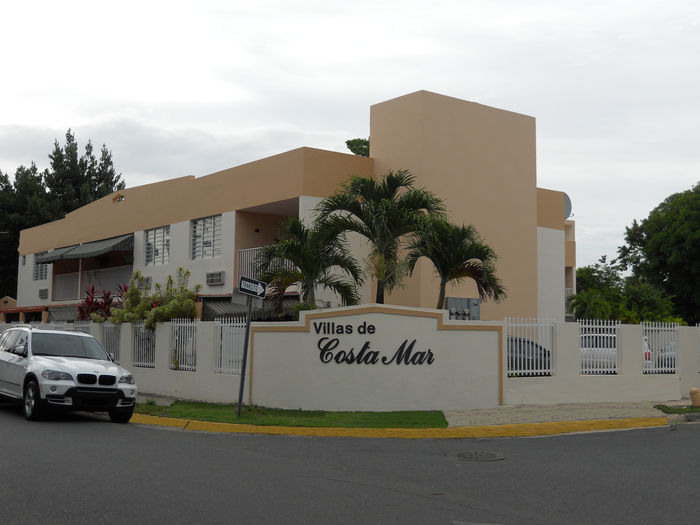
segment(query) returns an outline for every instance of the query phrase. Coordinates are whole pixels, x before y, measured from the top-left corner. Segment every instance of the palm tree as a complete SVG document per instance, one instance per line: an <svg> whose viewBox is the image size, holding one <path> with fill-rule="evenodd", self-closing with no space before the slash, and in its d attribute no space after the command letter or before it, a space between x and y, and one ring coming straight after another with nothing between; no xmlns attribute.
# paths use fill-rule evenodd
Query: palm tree
<svg viewBox="0 0 700 525"><path fill-rule="evenodd" d="M406 170L390 171L380 180L366 177L353 176L336 192L320 202L316 209L318 214L317 223L319 230L330 236L349 231L355 232L365 237L369 242L371 247L370 258L372 275L377 279L376 303L384 303L384 291L389 291L400 282L402 265L399 256L402 238L417 229L427 214L444 215L444 207L442 201L429 190L413 188L414 177Z"/></svg>
<svg viewBox="0 0 700 525"><path fill-rule="evenodd" d="M412 236L409 246L408 264L412 273L418 260L422 257L428 258L433 264L440 280L440 288L437 309L444 308L446 285L450 282L458 283L468 278L475 281L479 295L482 300L491 299L499 302L507 296L501 281L496 275L495 270L496 255L493 249L480 238L475 228L470 225L460 227L449 222L443 218L431 218Z"/></svg>
<svg viewBox="0 0 700 525"><path fill-rule="evenodd" d="M600 290L591 288L584 290L569 297L569 304L575 314L576 319L609 319L612 315L612 306Z"/></svg>
<svg viewBox="0 0 700 525"><path fill-rule="evenodd" d="M286 289L293 284L298 284L303 302L315 305L315 289L319 286L332 291L338 295L344 305L358 304L359 300L355 285L362 282L362 270L344 245L342 236L322 236L315 230L306 228L298 218L291 217L284 221L277 235L277 241L262 248L256 259L260 279L270 284L271 296L279 301L280 307L282 297ZM350 280L337 275L338 269L349 276Z"/></svg>

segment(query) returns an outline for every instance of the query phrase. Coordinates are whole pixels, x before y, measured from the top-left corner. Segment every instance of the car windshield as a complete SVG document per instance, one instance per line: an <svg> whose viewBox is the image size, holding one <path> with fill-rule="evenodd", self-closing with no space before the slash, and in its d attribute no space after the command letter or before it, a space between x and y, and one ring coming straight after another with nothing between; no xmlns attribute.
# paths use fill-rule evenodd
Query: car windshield
<svg viewBox="0 0 700 525"><path fill-rule="evenodd" d="M109 357L105 351L94 338L62 334L34 333L32 336L32 351L33 355L83 358L89 359L108 360Z"/></svg>

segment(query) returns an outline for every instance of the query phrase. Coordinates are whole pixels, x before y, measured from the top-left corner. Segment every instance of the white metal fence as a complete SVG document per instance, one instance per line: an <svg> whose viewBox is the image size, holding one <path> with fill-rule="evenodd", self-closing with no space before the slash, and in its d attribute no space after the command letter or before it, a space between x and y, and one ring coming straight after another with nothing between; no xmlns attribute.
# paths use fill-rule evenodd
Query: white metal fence
<svg viewBox="0 0 700 525"><path fill-rule="evenodd" d="M173 319L171 322L171 335L172 357L170 363L170 368L174 370L196 371L196 348L197 320L189 319Z"/></svg>
<svg viewBox="0 0 700 525"><path fill-rule="evenodd" d="M116 362L119 363L120 359L120 344L121 324L103 323L102 326L102 343L107 352L112 353Z"/></svg>
<svg viewBox="0 0 700 525"><path fill-rule="evenodd" d="M642 324L643 330L644 335L642 343L642 349L644 361L643 368L644 373L649 374L675 374L677 357L679 325L677 323L657 322L646 322Z"/></svg>
<svg viewBox="0 0 700 525"><path fill-rule="evenodd" d="M578 319L581 366L581 374L617 374L620 369L619 365L618 338L620 322L611 320Z"/></svg>
<svg viewBox="0 0 700 525"><path fill-rule="evenodd" d="M133 356L132 358L133 366L138 367L155 368L155 331L146 329L143 323L133 323Z"/></svg>
<svg viewBox="0 0 700 525"><path fill-rule="evenodd" d="M240 375L245 335L246 319L245 315L227 318L220 318L215 320L215 330L217 341L217 347L215 353L215 360L214 367L215 373L222 374Z"/></svg>
<svg viewBox="0 0 700 525"><path fill-rule="evenodd" d="M73 329L75 330L79 330L89 334L91 332L91 328L93 321L89 320L84 321L80 320L77 320L73 322Z"/></svg>
<svg viewBox="0 0 700 525"><path fill-rule="evenodd" d="M555 340L555 320L543 319L517 318L507 317L506 322L506 360L508 377L526 377L550 375L554 372L556 355Z"/></svg>

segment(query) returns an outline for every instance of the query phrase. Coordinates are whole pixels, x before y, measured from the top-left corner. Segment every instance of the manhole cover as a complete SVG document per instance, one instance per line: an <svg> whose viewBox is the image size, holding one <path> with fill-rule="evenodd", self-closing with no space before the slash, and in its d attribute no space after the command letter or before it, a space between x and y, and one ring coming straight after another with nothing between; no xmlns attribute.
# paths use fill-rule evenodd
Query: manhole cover
<svg viewBox="0 0 700 525"><path fill-rule="evenodd" d="M478 462L497 461L505 459L505 456L502 454L497 452L481 451L466 451L455 454L460 460L467 461Z"/></svg>

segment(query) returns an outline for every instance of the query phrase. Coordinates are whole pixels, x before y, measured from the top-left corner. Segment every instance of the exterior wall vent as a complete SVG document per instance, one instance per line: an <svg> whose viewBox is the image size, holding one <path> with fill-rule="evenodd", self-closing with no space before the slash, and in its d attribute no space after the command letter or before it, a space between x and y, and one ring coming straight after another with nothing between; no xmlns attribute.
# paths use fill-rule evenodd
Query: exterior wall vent
<svg viewBox="0 0 700 525"><path fill-rule="evenodd" d="M224 281L225 271L220 271L218 272L212 272L206 274L206 282L207 286L224 286Z"/></svg>
<svg viewBox="0 0 700 525"><path fill-rule="evenodd" d="M44 289L39 289L39 291L38 293L39 299L48 299L48 288L42 288Z"/></svg>

